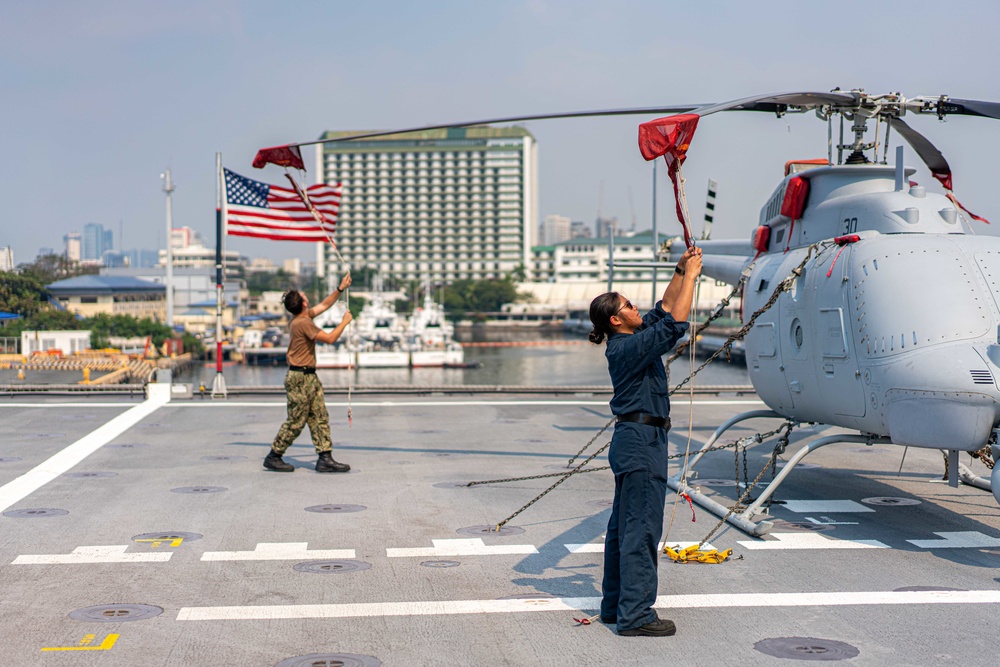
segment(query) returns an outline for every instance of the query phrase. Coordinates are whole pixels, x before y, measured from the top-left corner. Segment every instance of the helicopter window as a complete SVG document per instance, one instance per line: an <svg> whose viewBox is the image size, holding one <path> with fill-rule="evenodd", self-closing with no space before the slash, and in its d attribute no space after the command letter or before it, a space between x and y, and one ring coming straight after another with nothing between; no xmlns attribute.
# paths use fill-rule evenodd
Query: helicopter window
<svg viewBox="0 0 1000 667"><path fill-rule="evenodd" d="M786 229L782 228L777 231L775 239L776 245L781 243L783 241L785 230Z"/></svg>
<svg viewBox="0 0 1000 667"><path fill-rule="evenodd" d="M878 267L877 260L873 260L873 265L876 271L877 269L878 271Z"/></svg>

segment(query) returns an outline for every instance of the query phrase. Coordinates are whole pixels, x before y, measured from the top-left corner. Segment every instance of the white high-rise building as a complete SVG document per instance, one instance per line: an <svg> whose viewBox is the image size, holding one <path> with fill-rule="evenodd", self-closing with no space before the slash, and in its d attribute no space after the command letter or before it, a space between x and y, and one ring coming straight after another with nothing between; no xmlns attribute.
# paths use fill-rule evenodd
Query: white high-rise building
<svg viewBox="0 0 1000 667"><path fill-rule="evenodd" d="M4 247L0 248L0 271L4 271L6 272L13 271L15 267L12 248L9 245Z"/></svg>
<svg viewBox="0 0 1000 667"><path fill-rule="evenodd" d="M64 236L64 250L66 259L72 261L79 262L82 257L82 235L78 232L70 232Z"/></svg>
<svg viewBox="0 0 1000 667"><path fill-rule="evenodd" d="M551 246L561 242L570 240L571 236L571 218L554 214L545 216L542 225L540 245Z"/></svg>
<svg viewBox="0 0 1000 667"><path fill-rule="evenodd" d="M318 170L327 184L341 182L343 194L335 239L344 260L354 267L369 266L403 281L428 279L437 283L465 279L500 278L509 273L531 270L531 247L537 243L538 224L537 145L531 133L521 128L478 127L437 130L326 144L317 152ZM329 244L321 244L318 259L328 275L339 275L342 269ZM326 132L322 139L340 138L361 132Z"/></svg>

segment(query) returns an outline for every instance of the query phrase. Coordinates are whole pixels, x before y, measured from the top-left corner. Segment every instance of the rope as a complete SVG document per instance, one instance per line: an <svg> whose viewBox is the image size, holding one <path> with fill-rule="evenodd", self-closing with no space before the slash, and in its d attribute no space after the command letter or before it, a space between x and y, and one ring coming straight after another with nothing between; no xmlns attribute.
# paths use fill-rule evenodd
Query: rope
<svg viewBox="0 0 1000 667"><path fill-rule="evenodd" d="M348 266L341 254L337 245L326 228L323 214L315 208L309 199L305 189L296 182L286 167L285 174L303 203L311 213L333 249L340 264ZM347 419L348 417L349 428L353 426L352 405L353 381L354 377L353 368L349 357L348 368L349 374ZM349 311L349 289L344 291L345 305ZM345 348L347 348L346 342L349 338L345 339ZM299 170L303 175L305 171Z"/></svg>
<svg viewBox="0 0 1000 667"><path fill-rule="evenodd" d="M670 397L687 384L702 370L724 352L728 352L732 344L746 336L755 323L758 317L774 305L781 293L790 290L794 280L802 275L802 271L814 252L824 252L831 244L826 241L809 246L806 255L797 267L792 270L778 285L767 302L753 314L742 328L727 339L726 343L686 378L669 391ZM565 473L559 473L495 480L472 482L465 486L469 486L510 481L519 481L557 476L561 476L561 479L495 526L496 531L547 494L575 473L580 472L583 467L610 446L609 442L576 467ZM689 456L690 441L693 436L693 385L688 389L691 393L689 425L689 437L688 446L683 454L668 456L667 460ZM613 417L579 452L570 459L569 466L615 421ZM737 502L741 502L766 471L766 466ZM728 445L706 449L702 453L723 449L737 445L738 441ZM758 442L777 433L780 428L769 433L755 436L750 439L760 438ZM716 526L702 542L706 542L720 526ZM731 299L738 290L738 285L725 300ZM692 364L693 365L694 344L691 343ZM667 360L667 371L669 365L676 355ZM740 286L745 281L746 271L744 271L744 277L740 282ZM673 506L676 510L677 497ZM731 515L736 506L726 516ZM715 312L721 312L723 306ZM778 455L773 453L772 458Z"/></svg>

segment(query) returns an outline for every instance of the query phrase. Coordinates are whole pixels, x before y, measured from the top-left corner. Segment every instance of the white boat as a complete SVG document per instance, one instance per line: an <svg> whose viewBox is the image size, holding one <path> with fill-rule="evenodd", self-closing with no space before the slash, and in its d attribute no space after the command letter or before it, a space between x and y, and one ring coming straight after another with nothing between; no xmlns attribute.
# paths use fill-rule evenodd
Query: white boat
<svg viewBox="0 0 1000 667"><path fill-rule="evenodd" d="M317 368L353 368L357 363L354 348L347 339L347 336L342 336L336 343L332 344L317 343L315 348L316 364ZM321 328L329 330L337 326L341 322L347 307L339 301L314 319L314 323Z"/></svg>
<svg viewBox="0 0 1000 667"><path fill-rule="evenodd" d="M370 367L392 368L410 366L410 353L405 337L405 328L393 305L385 301L381 287L381 280L376 276L376 284L370 301L366 303L357 320L357 365L362 368Z"/></svg>
<svg viewBox="0 0 1000 667"><path fill-rule="evenodd" d="M454 329L452 323L447 320L443 306L432 299L430 285L425 285L425 294L423 305L415 310L408 327L407 338L410 347L411 365L417 367L461 366L464 362L464 351L461 345L453 339Z"/></svg>

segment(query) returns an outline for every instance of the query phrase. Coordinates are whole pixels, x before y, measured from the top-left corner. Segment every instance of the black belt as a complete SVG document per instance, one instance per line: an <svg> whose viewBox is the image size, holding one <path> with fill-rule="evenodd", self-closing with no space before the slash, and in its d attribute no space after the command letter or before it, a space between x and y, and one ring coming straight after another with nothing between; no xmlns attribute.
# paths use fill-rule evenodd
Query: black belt
<svg viewBox="0 0 1000 667"><path fill-rule="evenodd" d="M660 417L640 412L632 412L616 416L617 422L628 422L639 423L669 430L671 423L669 418Z"/></svg>
<svg viewBox="0 0 1000 667"><path fill-rule="evenodd" d="M316 374L316 368L314 367L301 366L289 365L289 370L294 371L301 372L305 374Z"/></svg>

